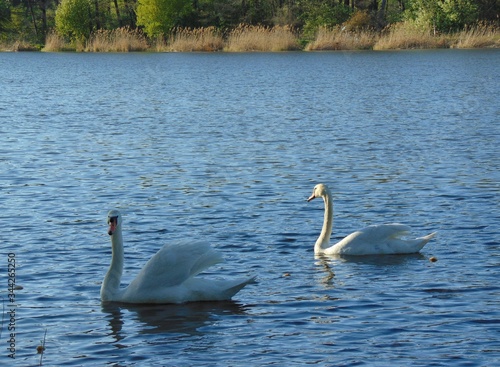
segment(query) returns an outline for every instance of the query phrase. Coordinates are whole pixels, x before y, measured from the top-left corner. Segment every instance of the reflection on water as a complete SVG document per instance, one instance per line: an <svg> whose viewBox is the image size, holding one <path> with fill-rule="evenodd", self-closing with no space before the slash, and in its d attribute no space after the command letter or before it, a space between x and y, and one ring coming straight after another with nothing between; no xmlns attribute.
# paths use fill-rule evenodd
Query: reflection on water
<svg viewBox="0 0 500 367"><path fill-rule="evenodd" d="M315 254L315 258L323 262L329 262L333 265L334 263L339 265L344 262L351 262L360 264L364 264L378 266L388 266L395 265L399 266L410 261L427 259L422 253L416 253L414 254L406 254L384 255L349 256L351 255L333 254L329 255L325 254Z"/></svg>
<svg viewBox="0 0 500 367"><path fill-rule="evenodd" d="M246 307L230 300L225 302L197 302L184 304L152 305L139 305L112 303L102 303L102 312L106 314L105 318L108 321L111 332L116 341L120 341L129 331L123 331L125 319L133 321L141 325L138 332L142 334L155 334L166 333L195 335L204 334L199 329L229 315L241 315L245 313Z"/></svg>

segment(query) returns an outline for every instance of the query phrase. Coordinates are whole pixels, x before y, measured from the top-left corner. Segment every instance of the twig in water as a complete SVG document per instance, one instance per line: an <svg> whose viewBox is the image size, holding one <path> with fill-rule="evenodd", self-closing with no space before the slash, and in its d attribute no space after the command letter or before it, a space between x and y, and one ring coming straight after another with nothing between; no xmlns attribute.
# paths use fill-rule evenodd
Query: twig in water
<svg viewBox="0 0 500 367"><path fill-rule="evenodd" d="M45 345L47 329L46 328L43 340L41 341L41 345L37 346L37 353L40 354L40 359L39 366L42 366L42 361L45 349Z"/></svg>

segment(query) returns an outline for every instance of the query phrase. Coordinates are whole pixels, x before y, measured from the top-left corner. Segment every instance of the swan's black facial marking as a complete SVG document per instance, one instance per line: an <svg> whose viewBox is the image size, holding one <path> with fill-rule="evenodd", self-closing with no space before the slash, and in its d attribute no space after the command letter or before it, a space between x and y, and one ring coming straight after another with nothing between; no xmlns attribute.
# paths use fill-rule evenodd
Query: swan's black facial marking
<svg viewBox="0 0 500 367"><path fill-rule="evenodd" d="M308 198L307 199L306 198L307 202L309 202L316 198L315 193L315 191L313 191L312 195Z"/></svg>
<svg viewBox="0 0 500 367"><path fill-rule="evenodd" d="M118 219L118 216L111 216L113 217L108 217L108 222L109 226L108 235L110 235L111 236L114 232L116 228Z"/></svg>

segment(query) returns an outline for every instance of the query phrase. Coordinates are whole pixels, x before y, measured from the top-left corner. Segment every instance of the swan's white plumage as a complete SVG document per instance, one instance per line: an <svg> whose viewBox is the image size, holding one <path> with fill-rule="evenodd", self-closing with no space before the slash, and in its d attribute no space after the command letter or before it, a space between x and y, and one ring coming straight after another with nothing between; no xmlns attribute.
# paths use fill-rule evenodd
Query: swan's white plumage
<svg viewBox="0 0 500 367"><path fill-rule="evenodd" d="M113 210L108 213L108 221L111 221L110 231L113 255L110 267L104 279L101 289L101 301L112 301L130 303L180 303L198 301L215 301L228 300L247 284L254 282L254 278L226 280L219 280L196 277L199 273L213 265L223 261L222 257L210 245L203 242L186 241L163 246L144 266L135 279L125 288L120 288L120 283L123 267L123 242L121 228L122 219L119 211Z"/></svg>
<svg viewBox="0 0 500 367"><path fill-rule="evenodd" d="M357 231L349 235L334 245L330 246L330 240L333 224L333 204L330 192L327 186L323 184L319 184L314 187L312 195L308 199L308 201L321 197L324 201L325 207L324 220L322 230L315 244L314 250L316 254L321 254L332 255L336 254L343 255L367 255L390 254L406 254L419 252L431 238L435 236L435 232L423 237L412 239L405 239L401 238L409 233L411 228L405 225L396 223L379 225L373 225Z"/></svg>

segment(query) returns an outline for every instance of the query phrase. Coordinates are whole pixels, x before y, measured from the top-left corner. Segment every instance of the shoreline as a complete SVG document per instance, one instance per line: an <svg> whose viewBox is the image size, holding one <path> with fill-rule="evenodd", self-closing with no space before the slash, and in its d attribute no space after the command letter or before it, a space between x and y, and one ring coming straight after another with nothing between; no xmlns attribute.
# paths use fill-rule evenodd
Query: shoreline
<svg viewBox="0 0 500 367"><path fill-rule="evenodd" d="M108 31L102 30L91 35L84 45L74 45L55 33L48 34L44 45L35 45L18 40L7 43L0 44L0 52L153 52L275 52L298 51L310 52L319 51L366 51L434 49L500 49L500 29L495 27L479 26L452 33L433 34L430 30L417 29L401 23L380 32L371 30L350 30L343 28L320 28L312 41L301 39L299 32L287 26L264 27L260 26L247 26L239 27L224 35L213 27L193 29L189 28L177 29L167 37L151 41L140 31L123 28Z"/></svg>

